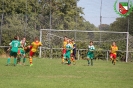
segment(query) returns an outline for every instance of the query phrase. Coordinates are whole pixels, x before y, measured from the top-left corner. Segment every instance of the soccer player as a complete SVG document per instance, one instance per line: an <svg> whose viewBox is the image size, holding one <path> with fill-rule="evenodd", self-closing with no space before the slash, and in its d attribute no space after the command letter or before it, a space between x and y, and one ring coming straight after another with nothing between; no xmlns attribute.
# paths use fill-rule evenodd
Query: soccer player
<svg viewBox="0 0 133 88"><path fill-rule="evenodd" d="M90 61L88 60L91 60L91 66L93 66L93 64L94 52L95 48L93 44L93 41L90 41L90 45L88 46L88 50L87 57L88 65L90 65Z"/></svg>
<svg viewBox="0 0 133 88"><path fill-rule="evenodd" d="M73 44L73 56L75 60L77 60L76 55L76 44L74 40L75 39L72 40Z"/></svg>
<svg viewBox="0 0 133 88"><path fill-rule="evenodd" d="M112 60L112 64L114 64L115 66L117 54L118 48L115 42L113 42L110 48L110 59Z"/></svg>
<svg viewBox="0 0 133 88"><path fill-rule="evenodd" d="M72 64L71 63L70 59L72 47L71 46L70 41L71 40L67 39L66 52L64 56L64 60L65 58L68 62L68 65Z"/></svg>
<svg viewBox="0 0 133 88"><path fill-rule="evenodd" d="M34 42L32 42L30 47L28 48L32 48L31 49L29 53L29 58L30 66L34 65L32 63L32 58L35 53L40 45L41 47L42 45L42 43L37 39L39 38L35 37Z"/></svg>
<svg viewBox="0 0 133 88"><path fill-rule="evenodd" d="M66 35L64 38L63 44L62 57L62 65L64 62L64 56L66 52L67 39Z"/></svg>
<svg viewBox="0 0 133 88"><path fill-rule="evenodd" d="M10 46L8 50L9 52L10 50L10 54L7 60L7 67L10 63L10 59L12 55L14 58L14 66L16 66L17 60L18 46L19 48L20 44L19 38L20 37L16 36L15 35L14 40L11 40L13 41L9 44Z"/></svg>
<svg viewBox="0 0 133 88"><path fill-rule="evenodd" d="M18 51L19 58L18 56L19 60L20 59L18 63L22 64L19 62L21 62L21 58L23 58L23 65L25 65L26 57L25 52L24 48L25 50L26 42L26 38L24 37L20 42L20 47Z"/></svg>
<svg viewBox="0 0 133 88"><path fill-rule="evenodd" d="M70 44L72 49L71 50L71 60L75 66L76 63L75 60L73 53L73 48L74 50L73 43L73 39L70 39Z"/></svg>

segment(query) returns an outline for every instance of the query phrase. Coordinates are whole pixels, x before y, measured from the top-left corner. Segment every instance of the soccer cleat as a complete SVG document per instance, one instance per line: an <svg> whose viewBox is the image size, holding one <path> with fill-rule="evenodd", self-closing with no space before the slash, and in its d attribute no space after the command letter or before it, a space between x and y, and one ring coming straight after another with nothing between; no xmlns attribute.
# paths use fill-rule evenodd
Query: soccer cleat
<svg viewBox="0 0 133 88"><path fill-rule="evenodd" d="M30 64L30 67L34 65L32 64Z"/></svg>
<svg viewBox="0 0 133 88"><path fill-rule="evenodd" d="M6 66L9 66L9 64L6 64Z"/></svg>

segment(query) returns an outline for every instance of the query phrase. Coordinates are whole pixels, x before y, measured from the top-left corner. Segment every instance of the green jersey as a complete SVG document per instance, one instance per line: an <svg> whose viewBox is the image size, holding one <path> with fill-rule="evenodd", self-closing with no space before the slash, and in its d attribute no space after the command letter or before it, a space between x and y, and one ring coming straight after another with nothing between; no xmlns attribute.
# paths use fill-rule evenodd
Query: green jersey
<svg viewBox="0 0 133 88"><path fill-rule="evenodd" d="M89 45L88 47L88 51L91 52L94 50L95 50L95 49L94 45Z"/></svg>
<svg viewBox="0 0 133 88"><path fill-rule="evenodd" d="M71 45L69 44L67 44L66 47L66 53L71 51L72 49Z"/></svg>
<svg viewBox="0 0 133 88"><path fill-rule="evenodd" d="M66 47L66 52L64 56L65 59L70 59L71 52L72 48L70 44L67 44Z"/></svg>
<svg viewBox="0 0 133 88"><path fill-rule="evenodd" d="M94 45L89 45L88 48L87 58L93 59L94 57L94 53L93 52L95 49Z"/></svg>
<svg viewBox="0 0 133 88"><path fill-rule="evenodd" d="M11 51L14 52L18 52L18 48L20 45L20 41L16 40L14 40L9 44L11 47Z"/></svg>

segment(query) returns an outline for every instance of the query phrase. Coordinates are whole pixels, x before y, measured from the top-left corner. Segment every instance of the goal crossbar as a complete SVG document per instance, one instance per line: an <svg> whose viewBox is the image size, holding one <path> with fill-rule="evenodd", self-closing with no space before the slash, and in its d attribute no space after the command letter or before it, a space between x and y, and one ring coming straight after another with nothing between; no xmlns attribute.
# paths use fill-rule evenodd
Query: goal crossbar
<svg viewBox="0 0 133 88"><path fill-rule="evenodd" d="M123 32L111 31L91 31L79 30L61 30L49 29L40 29L40 31L47 30L48 31L52 31L65 32L92 32L97 33L95 32L99 33L97 32L101 33L99 32L104 33L117 33L121 34L122 32L122 34L125 33L126 34L130 32Z"/></svg>

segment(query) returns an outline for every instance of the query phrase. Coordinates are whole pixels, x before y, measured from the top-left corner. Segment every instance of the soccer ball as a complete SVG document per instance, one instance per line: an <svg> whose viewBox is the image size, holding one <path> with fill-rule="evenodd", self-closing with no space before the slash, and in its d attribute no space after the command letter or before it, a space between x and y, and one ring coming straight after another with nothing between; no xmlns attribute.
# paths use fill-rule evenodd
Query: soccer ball
<svg viewBox="0 0 133 88"><path fill-rule="evenodd" d="M30 45L24 48L25 52L26 51L31 49L33 47Z"/></svg>
<svg viewBox="0 0 133 88"><path fill-rule="evenodd" d="M32 46L30 45L24 48L24 49L27 54L30 50L31 50Z"/></svg>

